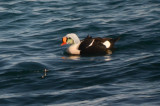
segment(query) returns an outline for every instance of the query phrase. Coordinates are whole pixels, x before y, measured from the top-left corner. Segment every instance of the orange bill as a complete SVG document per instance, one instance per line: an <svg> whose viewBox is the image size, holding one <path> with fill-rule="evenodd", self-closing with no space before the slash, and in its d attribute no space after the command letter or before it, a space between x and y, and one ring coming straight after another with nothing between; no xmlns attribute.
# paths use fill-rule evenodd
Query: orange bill
<svg viewBox="0 0 160 106"><path fill-rule="evenodd" d="M62 38L62 42L61 46L68 44L66 43L67 39L67 38L68 37L64 37Z"/></svg>

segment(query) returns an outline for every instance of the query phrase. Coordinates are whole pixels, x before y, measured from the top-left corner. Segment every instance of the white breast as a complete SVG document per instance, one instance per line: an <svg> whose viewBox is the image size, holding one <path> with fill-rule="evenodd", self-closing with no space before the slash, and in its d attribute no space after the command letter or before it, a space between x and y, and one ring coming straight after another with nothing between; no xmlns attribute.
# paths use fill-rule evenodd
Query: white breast
<svg viewBox="0 0 160 106"><path fill-rule="evenodd" d="M67 53L75 55L79 55L80 54L80 50L78 50L78 48L80 44L81 43L77 44L74 44L70 46L67 50Z"/></svg>
<svg viewBox="0 0 160 106"><path fill-rule="evenodd" d="M111 44L109 41L106 41L102 44L106 46L106 48L110 48Z"/></svg>

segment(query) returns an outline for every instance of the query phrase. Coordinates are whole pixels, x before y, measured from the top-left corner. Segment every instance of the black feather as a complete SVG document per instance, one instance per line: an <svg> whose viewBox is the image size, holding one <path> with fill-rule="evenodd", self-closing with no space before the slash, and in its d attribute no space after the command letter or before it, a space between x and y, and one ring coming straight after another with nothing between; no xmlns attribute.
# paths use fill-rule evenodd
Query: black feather
<svg viewBox="0 0 160 106"><path fill-rule="evenodd" d="M92 37L88 36L81 42L81 43L78 49L81 50L87 49L85 48L88 47L92 41L93 40Z"/></svg>

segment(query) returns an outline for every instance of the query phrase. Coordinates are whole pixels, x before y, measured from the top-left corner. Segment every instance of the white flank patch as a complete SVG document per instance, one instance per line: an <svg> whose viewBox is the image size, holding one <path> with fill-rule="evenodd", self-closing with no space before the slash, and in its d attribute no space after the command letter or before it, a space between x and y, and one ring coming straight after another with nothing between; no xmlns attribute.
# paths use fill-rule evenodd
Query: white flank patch
<svg viewBox="0 0 160 106"><path fill-rule="evenodd" d="M106 41L102 44L106 46L106 48L109 48L111 45L112 44L108 41Z"/></svg>
<svg viewBox="0 0 160 106"><path fill-rule="evenodd" d="M93 40L87 48L93 45L95 39L93 39Z"/></svg>

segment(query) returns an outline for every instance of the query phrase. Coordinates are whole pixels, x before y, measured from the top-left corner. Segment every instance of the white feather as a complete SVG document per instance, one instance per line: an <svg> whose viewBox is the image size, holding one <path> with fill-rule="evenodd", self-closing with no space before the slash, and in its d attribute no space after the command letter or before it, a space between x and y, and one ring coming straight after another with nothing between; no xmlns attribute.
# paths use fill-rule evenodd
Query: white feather
<svg viewBox="0 0 160 106"><path fill-rule="evenodd" d="M93 45L95 39L93 39L93 40L87 48Z"/></svg>
<svg viewBox="0 0 160 106"><path fill-rule="evenodd" d="M106 41L102 44L106 46L106 48L110 48L111 44L109 41Z"/></svg>
<svg viewBox="0 0 160 106"><path fill-rule="evenodd" d="M78 48L80 44L79 42L78 44L74 44L70 46L67 50L67 53L75 55L79 55L80 54L80 50L78 50Z"/></svg>

